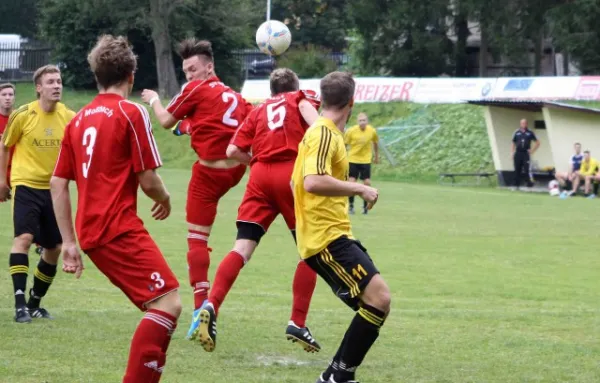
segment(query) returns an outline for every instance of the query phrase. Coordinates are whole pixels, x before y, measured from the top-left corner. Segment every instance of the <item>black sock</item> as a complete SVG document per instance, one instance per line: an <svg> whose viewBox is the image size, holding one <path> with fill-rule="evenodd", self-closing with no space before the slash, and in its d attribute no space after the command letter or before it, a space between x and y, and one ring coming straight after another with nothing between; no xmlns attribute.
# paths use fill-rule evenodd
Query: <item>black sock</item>
<svg viewBox="0 0 600 383"><path fill-rule="evenodd" d="M363 209L365 209L366 211L367 207L367 201L365 200L363 200Z"/></svg>
<svg viewBox="0 0 600 383"><path fill-rule="evenodd" d="M345 343L347 342L349 331L346 331L346 332L342 341L335 355L331 361L329 365L325 371L322 375L323 379L326 381L328 381L330 377L334 372L338 370L339 365L339 361L341 357L342 352L344 348Z"/></svg>
<svg viewBox="0 0 600 383"><path fill-rule="evenodd" d="M25 306L26 302L25 293L28 274L29 263L27 254L17 253L11 253L9 259L9 270L13 283L15 302L15 307L20 307Z"/></svg>
<svg viewBox="0 0 600 383"><path fill-rule="evenodd" d="M354 201L355 197L353 196L349 196L349 204L351 208L353 207L354 203Z"/></svg>
<svg viewBox="0 0 600 383"><path fill-rule="evenodd" d="M355 379L355 370L360 366L369 350L376 340L379 334L379 330L383 324L386 316L385 313L369 305L363 304L355 316L348 329L347 334L347 339L344 345L339 361L338 370L333 373L336 380L342 382Z"/></svg>
<svg viewBox="0 0 600 383"><path fill-rule="evenodd" d="M28 307L34 309L39 307L41 299L45 296L49 288L52 283L57 271L57 265L52 265L40 258L38 265L34 273L34 282L33 287L30 292L30 298L27 304Z"/></svg>

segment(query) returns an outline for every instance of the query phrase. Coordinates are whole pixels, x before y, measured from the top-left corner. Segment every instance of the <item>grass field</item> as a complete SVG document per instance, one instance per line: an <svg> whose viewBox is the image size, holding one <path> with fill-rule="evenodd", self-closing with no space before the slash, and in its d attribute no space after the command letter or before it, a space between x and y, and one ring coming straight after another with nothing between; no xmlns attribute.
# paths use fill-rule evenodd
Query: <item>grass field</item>
<svg viewBox="0 0 600 383"><path fill-rule="evenodd" d="M369 216L353 216L355 235L364 242L393 291L392 313L358 375L362 383L435 382L439 383L496 382L569 382L596 383L600 381L600 260L597 249L597 202L578 198L563 201L545 196L506 192L493 189L472 189L379 182L381 200ZM191 312L191 292L186 285L184 198L189 171L166 169L161 172L174 198L174 214L166 221L157 223L150 220L148 200L141 198L140 213L182 283L184 310L180 327L174 335L163 383L211 382L216 383L259 382L312 383L333 354L353 314L319 280L308 323L324 350L311 356L283 339L290 309L292 273L296 262L295 247L279 218L244 271L220 312L218 348L210 355L184 338ZM87 269L80 281L60 272L43 304L57 317L53 322L34 321L30 326L14 324L12 292L8 271L0 273L0 383L30 383L119 382L125 366L130 338L141 314L86 260ZM233 243L235 232L233 224L243 188L241 184L224 198L211 239L213 260L210 276ZM8 204L0 205L0 250L8 254L12 231Z"/></svg>

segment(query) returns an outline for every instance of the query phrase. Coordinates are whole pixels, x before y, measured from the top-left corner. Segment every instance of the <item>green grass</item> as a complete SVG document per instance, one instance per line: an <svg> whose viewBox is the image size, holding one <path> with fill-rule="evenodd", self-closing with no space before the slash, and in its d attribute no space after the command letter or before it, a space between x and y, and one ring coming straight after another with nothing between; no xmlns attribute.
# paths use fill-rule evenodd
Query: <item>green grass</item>
<svg viewBox="0 0 600 383"><path fill-rule="evenodd" d="M597 202L578 198L563 201L546 196L506 192L488 188L473 189L377 182L382 198L369 216L353 216L354 232L365 244L391 288L393 296L392 312L379 338L358 374L362 382L382 383L549 382L599 383L600 379L600 277L600 260L596 246ZM219 325L219 344L211 355L184 338L191 314L191 292L187 284L184 202L189 171L165 169L161 172L174 198L173 214L165 223L150 220L150 201L141 197L139 211L181 282L184 310L179 329L175 332L163 383L214 382L275 382L298 383L313 382L332 356L353 313L340 303L322 281L318 282L309 317L309 326L324 348L320 354L308 355L296 346L286 342L283 334L290 310L292 276L297 258L291 239L280 218L273 226L222 307ZM86 269L81 281L60 272L43 304L57 317L53 322L36 321L28 326L12 323L12 289L7 271L0 273L0 383L119 382L126 363L130 338L142 314L86 260ZM235 236L234 218L244 188L242 183L223 198L211 239L212 255L211 278L219 261L231 249ZM7 254L12 240L9 205L3 203L0 207L0 248Z"/></svg>

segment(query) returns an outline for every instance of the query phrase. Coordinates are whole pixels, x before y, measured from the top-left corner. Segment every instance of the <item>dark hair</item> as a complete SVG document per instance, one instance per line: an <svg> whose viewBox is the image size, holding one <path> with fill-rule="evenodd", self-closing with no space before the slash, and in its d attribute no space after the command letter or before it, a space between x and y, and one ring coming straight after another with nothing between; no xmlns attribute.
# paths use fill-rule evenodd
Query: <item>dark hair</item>
<svg viewBox="0 0 600 383"><path fill-rule="evenodd" d="M16 90L14 84L10 83L1 83L0 86L0 91L1 91L8 88L12 89L14 93Z"/></svg>
<svg viewBox="0 0 600 383"><path fill-rule="evenodd" d="M581 146L581 143L577 142L573 145L577 145Z"/></svg>
<svg viewBox="0 0 600 383"><path fill-rule="evenodd" d="M184 60L197 55L205 58L209 60L209 61L213 61L213 56L212 45L210 41L206 40L198 40L195 38L189 38L180 42L178 48L178 52L182 59Z"/></svg>
<svg viewBox="0 0 600 383"><path fill-rule="evenodd" d="M286 68L278 68L273 71L270 76L270 86L271 94L274 95L287 92L291 92L299 90L299 80L295 72L290 69Z"/></svg>
<svg viewBox="0 0 600 383"><path fill-rule="evenodd" d="M589 150L585 150L584 153L585 154L590 154L590 151Z"/></svg>
<svg viewBox="0 0 600 383"><path fill-rule="evenodd" d="M354 96L355 86L355 82L351 74L347 72L336 71L328 74L322 79L320 83L321 97L323 108L326 109L330 108L339 110L350 104Z"/></svg>
<svg viewBox="0 0 600 383"><path fill-rule="evenodd" d="M127 80L128 76L135 72L137 65L137 59L126 37L122 36L102 35L88 55L87 60L99 86L105 89L111 86L120 84Z"/></svg>

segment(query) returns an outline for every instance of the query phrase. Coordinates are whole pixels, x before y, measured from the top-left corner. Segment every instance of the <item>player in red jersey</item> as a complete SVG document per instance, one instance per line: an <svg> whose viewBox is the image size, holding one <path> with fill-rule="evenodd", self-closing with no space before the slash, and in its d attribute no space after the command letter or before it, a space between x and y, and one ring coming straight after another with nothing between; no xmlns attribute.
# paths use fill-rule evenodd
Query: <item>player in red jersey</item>
<svg viewBox="0 0 600 383"><path fill-rule="evenodd" d="M237 128L252 108L241 96L220 81L215 72L211 43L207 41L199 41L193 38L182 41L179 47L179 53L183 60L183 68L188 82L182 88L181 92L173 98L166 108L163 107L156 92L149 90L143 90L142 99L151 105L160 124L165 128L172 128L180 120L184 120L177 125L175 131L191 135L191 145L199 157L198 161L193 165L191 178L188 189L186 208L186 218L188 225L188 254L189 280L194 292L194 310L192 323L188 332L188 339L194 340L194 334L198 326L199 310L208 296L209 286L208 273L210 262L208 239L216 216L218 202L231 188L238 184L245 172L246 166L226 157L226 149Z"/></svg>
<svg viewBox="0 0 600 383"><path fill-rule="evenodd" d="M87 58L97 82L100 92L92 102L83 108L67 126L51 185L54 208L63 241L63 271L80 276L83 270L82 260L77 247L73 228L68 180L75 180L78 192L76 227L81 248L101 271L140 309L146 312L133 337L124 383L159 383L166 360L166 353L181 310L178 282L159 249L144 227L142 220L137 215L137 190L140 185L143 192L155 202L152 210L154 219L162 220L168 217L171 211L170 196L156 170L162 163L152 132L149 114L143 106L127 100L132 88L137 60L125 37L101 36Z"/></svg>
<svg viewBox="0 0 600 383"><path fill-rule="evenodd" d="M250 259L261 239L277 216L281 213L295 240L295 225L294 202L290 181L299 143L302 139L306 130L318 117L319 100L314 92L306 91L299 91L299 79L291 69L282 68L274 71L269 78L272 97L253 110L238 130L227 150L227 155L251 166L251 172L243 200L238 211L237 226L238 230L235 246L219 265L208 301L200 312L201 322L199 329L199 338L205 350L209 352L214 350L216 343L216 318L220 307L243 267ZM308 352L320 351L320 347L305 324L311 298L316 284L317 274L304 262L300 261L297 266L293 282L293 304L291 318L286 330L286 338L298 343Z"/></svg>
<svg viewBox="0 0 600 383"><path fill-rule="evenodd" d="M0 85L0 138L5 131L9 118L9 117L13 110L15 101L15 86L10 83L4 83ZM8 161L7 174L7 184L10 189L10 168L12 156L14 151L14 146L10 152Z"/></svg>

